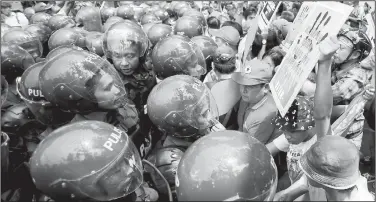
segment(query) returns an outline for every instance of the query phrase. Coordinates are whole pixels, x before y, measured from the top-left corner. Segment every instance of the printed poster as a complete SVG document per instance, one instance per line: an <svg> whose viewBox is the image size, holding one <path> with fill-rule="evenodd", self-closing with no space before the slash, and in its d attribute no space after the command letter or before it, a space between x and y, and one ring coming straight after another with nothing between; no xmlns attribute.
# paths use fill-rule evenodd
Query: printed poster
<svg viewBox="0 0 376 202"><path fill-rule="evenodd" d="M262 30L268 27L271 22L275 19L277 10L281 4L281 2L277 1L268 1L264 2L264 5L260 13L260 17L258 22L259 26L260 29Z"/></svg>
<svg viewBox="0 0 376 202"><path fill-rule="evenodd" d="M284 116L310 73L317 63L320 53L318 44L328 36L337 35L339 31L349 16L353 8L349 6L345 9L337 9L332 2L315 2L310 8L306 18L302 24L298 34L288 51L281 64L279 69L274 76L270 83L270 87L273 97L281 115Z"/></svg>

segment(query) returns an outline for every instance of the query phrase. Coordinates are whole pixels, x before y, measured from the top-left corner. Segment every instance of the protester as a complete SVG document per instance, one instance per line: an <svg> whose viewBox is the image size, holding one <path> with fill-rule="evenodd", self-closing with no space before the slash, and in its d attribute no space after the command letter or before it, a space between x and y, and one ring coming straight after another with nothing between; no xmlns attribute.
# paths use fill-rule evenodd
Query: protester
<svg viewBox="0 0 376 202"><path fill-rule="evenodd" d="M337 2L291 2L173 1L122 1L118 2L72 1L1 1L1 109L2 201L26 202L37 201L173 201L206 200L319 201L372 200L367 188L374 188L374 136L370 136L374 131L374 68L375 62L371 15L374 9L370 3L348 2L344 6ZM313 26L305 40L296 30L307 25ZM306 45L313 50L307 53L301 48ZM335 8L342 6L344 12L334 12ZM286 86L301 79L305 82ZM327 6L325 12L319 10L320 6ZM315 36L323 38L309 41ZM342 29L334 34L335 27ZM296 78L289 75L303 75Z"/></svg>

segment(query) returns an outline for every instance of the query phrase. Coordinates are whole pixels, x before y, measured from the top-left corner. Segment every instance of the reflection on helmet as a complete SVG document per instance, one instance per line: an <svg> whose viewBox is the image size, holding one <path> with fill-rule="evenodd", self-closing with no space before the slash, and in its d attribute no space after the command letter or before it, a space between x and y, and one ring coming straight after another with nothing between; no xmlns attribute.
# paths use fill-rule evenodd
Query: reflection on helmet
<svg viewBox="0 0 376 202"><path fill-rule="evenodd" d="M3 35L2 41L5 42L18 45L30 53L30 55L34 58L40 57L41 56L43 52L43 48L41 43L38 37L34 37L30 34L27 32L23 30L12 30Z"/></svg>
<svg viewBox="0 0 376 202"><path fill-rule="evenodd" d="M202 35L204 30L202 25L197 18L190 16L183 16L177 20L174 29L174 34L178 34L188 36L189 38L193 38L191 37Z"/></svg>
<svg viewBox="0 0 376 202"><path fill-rule="evenodd" d="M159 18L155 15L151 13L146 13L148 14L143 15L141 19L141 25L147 24L148 23L159 23L161 22Z"/></svg>
<svg viewBox="0 0 376 202"><path fill-rule="evenodd" d="M24 30L28 32L31 36L38 38L43 43L47 41L48 41L49 36L50 36L52 31L51 30L49 27L42 24L32 24L28 26L24 29Z"/></svg>
<svg viewBox="0 0 376 202"><path fill-rule="evenodd" d="M51 17L52 16L48 14L43 12L39 12L35 14L31 17L30 23L33 24L42 24L48 26L48 22Z"/></svg>
<svg viewBox="0 0 376 202"><path fill-rule="evenodd" d="M73 50L83 50L83 49L77 46L73 45L64 45L62 46L56 47L56 48L50 51L46 57L46 61L47 61L56 56L62 53L63 53Z"/></svg>
<svg viewBox="0 0 376 202"><path fill-rule="evenodd" d="M6 133L2 132L1 133L1 176L3 180L7 174L9 166L9 141L10 141L9 137Z"/></svg>
<svg viewBox="0 0 376 202"><path fill-rule="evenodd" d="M124 5L117 8L117 10L116 15L124 19L133 19L135 13L133 9L133 8L128 5Z"/></svg>
<svg viewBox="0 0 376 202"><path fill-rule="evenodd" d="M39 74L44 66L44 62L40 62L33 65L24 72L21 77L17 79L17 89L18 93L22 99L38 121L46 125L51 125L55 126L64 124L72 120L75 114L66 112L62 112L58 107L54 106L46 100L40 88L39 83Z"/></svg>
<svg viewBox="0 0 376 202"><path fill-rule="evenodd" d="M143 183L143 177L141 159L135 146L124 131L104 122L96 121L82 121L63 126L55 130L40 143L30 159L30 172L34 183L38 189L52 198L64 201L88 199L102 201L108 201L124 197L133 192Z"/></svg>
<svg viewBox="0 0 376 202"><path fill-rule="evenodd" d="M83 35L75 30L71 28L63 28L54 32L51 36L48 41L48 46L51 51L57 47L64 45L75 45L81 47L85 47L85 39Z"/></svg>
<svg viewBox="0 0 376 202"><path fill-rule="evenodd" d="M101 14L102 22L106 22L108 18L109 19L111 17L116 15L117 8L111 7L106 7L101 9Z"/></svg>
<svg viewBox="0 0 376 202"><path fill-rule="evenodd" d="M248 134L236 131L223 131L219 132L214 132L199 139L190 146L183 156L178 167L176 179L178 201L268 201L272 200L276 191L278 178L277 173L277 169L273 159L266 147L259 141Z"/></svg>
<svg viewBox="0 0 376 202"><path fill-rule="evenodd" d="M190 16L197 19L203 27L207 27L207 22L204 16L201 12L194 9L190 9L186 11L185 11L183 15L184 16Z"/></svg>
<svg viewBox="0 0 376 202"><path fill-rule="evenodd" d="M195 44L188 38L184 36L177 35L173 35L165 38L158 42L154 48L152 53L153 69L155 73L159 79L163 79L173 75L182 74L190 75L198 78L206 73L206 66L205 59L199 47Z"/></svg>
<svg viewBox="0 0 376 202"><path fill-rule="evenodd" d="M187 75L176 75L165 79L154 87L149 96L147 102L147 109L149 117L154 124L161 130L166 132L167 134L179 137L186 137L198 135L201 130L205 130L213 126L214 120L218 118L218 110L213 96L207 86L197 79Z"/></svg>
<svg viewBox="0 0 376 202"><path fill-rule="evenodd" d="M118 54L123 50L128 48L131 46L137 46L141 57L145 54L148 48L148 44L149 42L147 36L140 26L134 22L127 20L120 22L116 23L109 28L104 35L103 42L103 48L107 57L110 58L114 51L118 52Z"/></svg>
<svg viewBox="0 0 376 202"><path fill-rule="evenodd" d="M103 27L103 31L105 32L114 24L121 21L124 21L124 19L120 17L116 16L111 16L113 17L108 18L106 22L104 23Z"/></svg>
<svg viewBox="0 0 376 202"><path fill-rule="evenodd" d="M6 102L8 91L8 83L3 75L2 74L0 79L1 83L1 98L0 107Z"/></svg>
<svg viewBox="0 0 376 202"><path fill-rule="evenodd" d="M206 60L214 56L214 53L218 46L213 39L207 36L196 36L192 38L191 37L192 42L193 42L199 46L203 53Z"/></svg>
<svg viewBox="0 0 376 202"><path fill-rule="evenodd" d="M78 12L75 18L75 20L79 26L80 25L82 24L84 29L88 31L92 31L101 32L103 28L102 27L102 21L99 8L97 7L91 6L88 6L81 8Z"/></svg>
<svg viewBox="0 0 376 202"><path fill-rule="evenodd" d="M153 45L153 46L157 44L160 40L170 35L171 35L172 30L171 27L165 24L155 24L155 25L151 27L147 33L150 41Z"/></svg>
<svg viewBox="0 0 376 202"><path fill-rule="evenodd" d="M162 174L166 179L171 187L175 185L175 181L176 171L179 163L184 153L184 151L183 151L178 148L169 148L165 147L167 148L162 148L160 149L152 155L148 157L148 161L152 163ZM151 177L159 192L166 194L167 194L166 190L167 190L165 182L162 179L153 169L147 169L147 172L151 174Z"/></svg>
<svg viewBox="0 0 376 202"><path fill-rule="evenodd" d="M367 34L362 31L358 30L360 31L346 31L342 32L337 36L340 37L344 37L351 41L351 42L353 45L353 52L357 52L356 51L360 53L360 55L358 59L360 61L367 57L370 53L372 49L372 43ZM348 57L346 60L348 60L351 55L350 53Z"/></svg>
<svg viewBox="0 0 376 202"><path fill-rule="evenodd" d="M35 62L32 56L24 49L17 45L9 43L2 42L1 45L1 73L9 83L13 83L16 78L22 75L23 72L28 68L35 63Z"/></svg>
<svg viewBox="0 0 376 202"><path fill-rule="evenodd" d="M64 15L55 15L51 17L48 22L49 27L54 31L58 30L62 28L67 27L71 28L75 26L76 24L72 17Z"/></svg>
<svg viewBox="0 0 376 202"><path fill-rule="evenodd" d="M113 66L106 60L93 53L87 51L73 50L58 55L47 61L39 75L39 79L41 90L46 99L63 110L79 113L92 112L103 108L103 110L116 108L123 104L125 100L126 92L119 75Z"/></svg>
<svg viewBox="0 0 376 202"><path fill-rule="evenodd" d="M103 33L97 32L92 32L88 34L87 34L85 38L85 42L87 49L91 52L95 53L100 56L102 56L104 55L103 46Z"/></svg>

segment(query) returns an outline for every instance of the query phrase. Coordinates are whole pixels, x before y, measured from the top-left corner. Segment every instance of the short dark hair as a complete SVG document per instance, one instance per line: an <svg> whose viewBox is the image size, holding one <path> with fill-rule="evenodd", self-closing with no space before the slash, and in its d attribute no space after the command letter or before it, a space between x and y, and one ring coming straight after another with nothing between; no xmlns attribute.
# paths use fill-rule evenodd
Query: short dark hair
<svg viewBox="0 0 376 202"><path fill-rule="evenodd" d="M275 67L281 64L282 61L285 55L284 51L281 49L276 47L279 47L277 46L273 48L264 53L263 57L261 58L264 59L264 58L269 56L273 62L275 66Z"/></svg>
<svg viewBox="0 0 376 202"><path fill-rule="evenodd" d="M241 36L243 35L243 31L242 27L239 23L232 21L225 21L222 25L222 27L226 26L230 26L236 28L239 33L240 37Z"/></svg>
<svg viewBox="0 0 376 202"><path fill-rule="evenodd" d="M245 19L250 15L253 14L257 14L257 9L253 7L252 7L245 9L244 7L243 10L243 15Z"/></svg>
<svg viewBox="0 0 376 202"><path fill-rule="evenodd" d="M266 41L267 41L265 51L266 52L273 48L273 47L281 45L280 44L278 37L275 31L271 29L269 29L268 34ZM257 33L255 37L254 41L252 45L252 49L251 51L253 56L256 57L257 57L262 47L262 42L263 38L262 38L261 34Z"/></svg>
<svg viewBox="0 0 376 202"><path fill-rule="evenodd" d="M207 20L208 27L214 29L219 29L220 27L220 20L217 18L213 16L210 16Z"/></svg>

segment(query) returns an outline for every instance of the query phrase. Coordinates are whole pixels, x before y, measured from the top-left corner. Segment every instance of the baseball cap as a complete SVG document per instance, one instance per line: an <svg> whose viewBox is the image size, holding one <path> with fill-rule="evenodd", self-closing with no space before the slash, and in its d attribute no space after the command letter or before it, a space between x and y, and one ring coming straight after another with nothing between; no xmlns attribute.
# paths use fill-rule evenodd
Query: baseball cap
<svg viewBox="0 0 376 202"><path fill-rule="evenodd" d="M247 63L247 67L241 72L234 72L232 75L232 79L237 83L241 85L246 85L250 86L269 83L271 81L272 77L272 71L270 67L265 63L259 60L252 60Z"/></svg>
<svg viewBox="0 0 376 202"><path fill-rule="evenodd" d="M219 29L211 29L208 31L210 35L221 38L231 45L235 46L238 45L238 44L240 40L240 36L238 30L231 26L224 26Z"/></svg>
<svg viewBox="0 0 376 202"><path fill-rule="evenodd" d="M316 182L332 189L343 190L353 187L361 176L359 170L359 152L354 143L340 136L328 135L320 139L300 158L299 165L302 170L308 177Z"/></svg>
<svg viewBox="0 0 376 202"><path fill-rule="evenodd" d="M277 30L281 32L284 38L285 37L286 37L288 33L291 29L292 27L292 23L287 21L287 20L281 18L281 19L274 20L271 25Z"/></svg>

